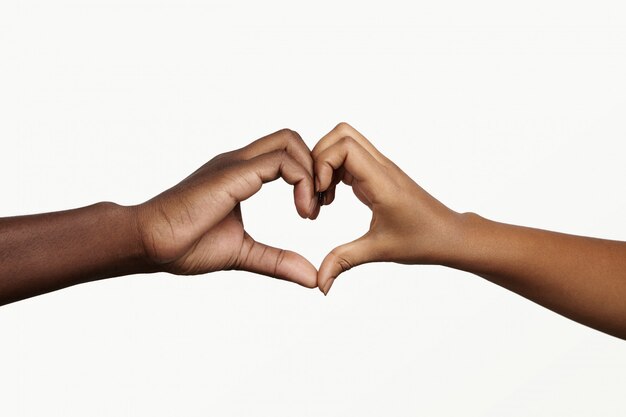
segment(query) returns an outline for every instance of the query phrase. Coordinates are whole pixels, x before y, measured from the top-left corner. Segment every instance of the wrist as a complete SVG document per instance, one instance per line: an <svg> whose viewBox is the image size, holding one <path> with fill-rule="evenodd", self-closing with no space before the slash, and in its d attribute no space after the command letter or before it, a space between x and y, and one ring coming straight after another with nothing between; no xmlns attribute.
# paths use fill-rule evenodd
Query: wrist
<svg viewBox="0 0 626 417"><path fill-rule="evenodd" d="M120 260L120 266L132 273L144 273L157 272L158 270L147 253L142 236L141 224L139 220L139 206L124 206L114 203L108 202L98 203L102 205L107 212L110 220L110 233L119 238L118 251L118 257Z"/></svg>
<svg viewBox="0 0 626 417"><path fill-rule="evenodd" d="M482 238L485 235L486 231L493 222L473 212L466 212L464 213L456 213L454 224L447 247L446 254L441 263L441 265L457 269L467 270L471 270L473 264L480 261L483 254L487 249Z"/></svg>
<svg viewBox="0 0 626 417"><path fill-rule="evenodd" d="M409 228L408 238L406 247L410 250L410 258L407 263L414 264L439 265L448 266L454 263L460 256L459 252L466 249L469 228L469 224L472 220L470 213L458 213L447 209L443 212L440 212L435 218L430 220L426 225L418 225L412 232ZM402 252L401 248L396 251Z"/></svg>

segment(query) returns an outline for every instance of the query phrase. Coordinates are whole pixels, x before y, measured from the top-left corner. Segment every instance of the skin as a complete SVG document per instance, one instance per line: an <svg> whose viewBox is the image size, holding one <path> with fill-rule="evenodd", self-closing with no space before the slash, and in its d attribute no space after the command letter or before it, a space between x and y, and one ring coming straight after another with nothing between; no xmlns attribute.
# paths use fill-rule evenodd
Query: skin
<svg viewBox="0 0 626 417"><path fill-rule="evenodd" d="M425 191L351 126L341 122L310 151L297 133L286 129L264 137L243 148L217 156L174 187L138 206L126 207L107 202L69 211L0 219L0 305L84 282L117 276L158 271L187 275L234 269L249 271L294 282L310 288L318 286L326 295L337 276L355 266L369 262L388 261L406 264L438 264L474 273L574 320L626 340L626 243L570 235L494 222L472 213L459 213L452 211ZM299 254L258 243L244 230L240 203L258 192L263 184L281 177L294 187L294 202L300 217L316 219L322 204L332 204L339 181L349 185L358 199L373 211L369 231L357 240L333 249L324 259L319 270Z"/></svg>
<svg viewBox="0 0 626 417"><path fill-rule="evenodd" d="M297 253L268 246L256 241L245 231L242 219L240 203L258 192L263 184L281 177L294 187L294 202L299 215L304 218L315 218L319 212L318 198L314 192L313 163L310 151L296 132L284 129L255 141L243 148L217 156L174 187L138 206L126 207L107 202L68 211L0 219L0 305L89 281L130 274L162 271L182 275L193 275L222 270L244 270L294 282L309 288L316 287L317 270L310 262Z"/></svg>
<svg viewBox="0 0 626 417"><path fill-rule="evenodd" d="M385 261L407 264L437 264L471 272L576 321L626 340L626 242L589 238L494 222L473 213L458 213L448 208L425 191L392 162L378 151L365 137L346 123L341 123L319 141L312 152L315 165L316 191L325 193L324 205L333 202L337 182L342 182L350 186L358 199L372 210L372 218L369 231L357 240L335 248L324 259L318 272L318 287L326 295L339 274L363 263Z"/></svg>

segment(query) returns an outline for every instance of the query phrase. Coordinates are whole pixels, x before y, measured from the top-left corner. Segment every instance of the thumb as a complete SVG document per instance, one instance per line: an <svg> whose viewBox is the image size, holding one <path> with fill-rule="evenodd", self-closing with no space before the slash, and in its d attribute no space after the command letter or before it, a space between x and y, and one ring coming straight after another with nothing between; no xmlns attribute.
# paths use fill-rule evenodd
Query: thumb
<svg viewBox="0 0 626 417"><path fill-rule="evenodd" d="M252 272L296 283L309 288L315 288L316 282L317 270L306 258L295 252L270 246L256 241L246 234L246 243L241 253L236 269Z"/></svg>
<svg viewBox="0 0 626 417"><path fill-rule="evenodd" d="M323 260L317 275L317 285L326 296L335 279L342 273L356 266L366 263L374 261L374 243L372 238L367 234L360 238L348 243L335 248Z"/></svg>

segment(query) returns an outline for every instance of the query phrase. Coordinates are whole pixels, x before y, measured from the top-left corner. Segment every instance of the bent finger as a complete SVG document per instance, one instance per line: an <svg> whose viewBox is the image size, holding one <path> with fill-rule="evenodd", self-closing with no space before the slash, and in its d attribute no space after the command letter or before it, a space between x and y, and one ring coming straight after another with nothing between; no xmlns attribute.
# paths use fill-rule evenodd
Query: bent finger
<svg viewBox="0 0 626 417"><path fill-rule="evenodd" d="M351 178L359 180L359 182L365 185L369 184L373 186L373 191L380 189L384 186L384 167L368 152L356 141L351 137L344 137L320 153L314 158L315 168L316 188L318 192L325 192L332 184L335 177L334 173L342 168L345 170L344 175L349 174Z"/></svg>
<svg viewBox="0 0 626 417"><path fill-rule="evenodd" d="M353 127L347 123L342 122L337 125L328 133L318 141L311 152L314 159L326 149L339 141L343 138L348 136L353 138L358 143L380 163L385 164L389 161L369 140Z"/></svg>
<svg viewBox="0 0 626 417"><path fill-rule="evenodd" d="M289 184L294 185L294 202L299 215L304 218L311 215L317 204L317 199L314 189L313 178L305 167L284 150L279 150L263 154L241 163L233 168L239 177L239 181L233 182L231 194L237 202L245 200L259 191L263 183L271 182L281 177Z"/></svg>
<svg viewBox="0 0 626 417"><path fill-rule="evenodd" d="M238 155L243 159L251 159L260 155L275 151L284 150L304 167L308 170L309 174L313 177L313 162L310 149L306 144L298 133L289 129L282 129L256 140L237 151Z"/></svg>

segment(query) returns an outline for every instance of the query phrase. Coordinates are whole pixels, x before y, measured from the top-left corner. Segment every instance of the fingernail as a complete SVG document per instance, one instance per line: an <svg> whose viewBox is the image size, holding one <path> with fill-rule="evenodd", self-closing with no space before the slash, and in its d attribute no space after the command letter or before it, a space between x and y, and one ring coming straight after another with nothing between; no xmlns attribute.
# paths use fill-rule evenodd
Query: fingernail
<svg viewBox="0 0 626 417"><path fill-rule="evenodd" d="M315 180L315 192L319 192L320 187L321 187L320 183L319 178L316 177Z"/></svg>

